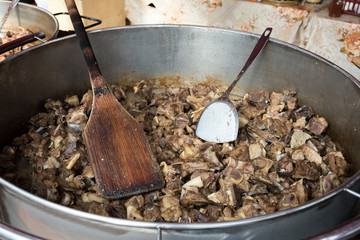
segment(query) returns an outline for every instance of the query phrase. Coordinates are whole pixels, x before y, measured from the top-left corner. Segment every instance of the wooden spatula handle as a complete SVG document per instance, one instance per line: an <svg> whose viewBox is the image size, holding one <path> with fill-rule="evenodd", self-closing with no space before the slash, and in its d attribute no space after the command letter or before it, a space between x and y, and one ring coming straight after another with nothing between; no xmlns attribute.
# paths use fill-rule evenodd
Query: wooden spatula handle
<svg viewBox="0 0 360 240"><path fill-rule="evenodd" d="M80 16L74 0L65 0L76 34L79 40L80 46L84 56L86 62L88 67L91 80L91 84L93 85L93 89L100 88L107 86L106 81L101 77L101 72L96 59L95 55L93 51L82 20Z"/></svg>

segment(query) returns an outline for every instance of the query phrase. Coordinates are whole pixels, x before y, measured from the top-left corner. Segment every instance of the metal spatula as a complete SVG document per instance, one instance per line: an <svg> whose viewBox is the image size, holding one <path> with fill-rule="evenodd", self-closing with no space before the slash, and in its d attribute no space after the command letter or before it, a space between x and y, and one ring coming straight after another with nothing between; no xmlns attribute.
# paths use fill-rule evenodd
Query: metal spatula
<svg viewBox="0 0 360 240"><path fill-rule="evenodd" d="M118 198L125 197L150 191L161 188L164 182L160 168L153 154L144 132L142 128L117 100L111 91L101 73L96 59L76 6L74 0L65 0L77 36L85 59L87 64L93 91L93 101L91 114L83 134L84 141L89 155L91 165L94 172L95 178L101 192L105 197L112 198Z"/></svg>
<svg viewBox="0 0 360 240"><path fill-rule="evenodd" d="M228 142L233 141L237 138L239 126L239 120L237 110L232 102L230 101L229 96L232 90L235 86L241 77L266 44L269 38L273 28L266 28L254 48L247 61L243 67L241 71L236 78L222 96L209 104L204 110L201 115L198 123L196 129L196 135L200 138L206 141L220 143Z"/></svg>

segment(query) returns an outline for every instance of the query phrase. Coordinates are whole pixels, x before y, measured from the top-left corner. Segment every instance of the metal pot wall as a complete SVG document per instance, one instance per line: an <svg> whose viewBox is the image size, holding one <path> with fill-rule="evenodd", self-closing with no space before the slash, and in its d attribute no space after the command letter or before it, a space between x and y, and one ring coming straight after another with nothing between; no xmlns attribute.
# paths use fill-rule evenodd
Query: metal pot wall
<svg viewBox="0 0 360 240"><path fill-rule="evenodd" d="M346 158L351 162L353 176L344 184L320 198L294 208L263 216L229 222L200 224L179 224L142 222L99 216L74 210L39 198L18 188L0 178L0 203L3 222L25 232L49 239L157 239L191 239L195 237L199 239L300 239L320 233L336 226L348 220L352 217L357 200L349 191L360 191L360 154L358 150L360 139L360 83L352 76L333 64L304 50L277 40L271 39L240 82L236 91L240 94L250 91L265 89L269 91L277 91L288 89L297 91L300 104L310 104L318 114L323 116L330 122L330 136L342 145ZM122 27L91 32L90 39L105 79L111 83L130 81L162 79L161 83L188 85L197 82L205 81L228 84L234 79L243 65L258 37L257 35L237 31L204 27L167 25ZM89 79L86 66L76 38L71 36L49 42L25 51L11 60L6 60L0 64L0 145L4 144L19 133L30 116L38 111L44 99L63 97L68 94L81 93L90 88Z"/></svg>

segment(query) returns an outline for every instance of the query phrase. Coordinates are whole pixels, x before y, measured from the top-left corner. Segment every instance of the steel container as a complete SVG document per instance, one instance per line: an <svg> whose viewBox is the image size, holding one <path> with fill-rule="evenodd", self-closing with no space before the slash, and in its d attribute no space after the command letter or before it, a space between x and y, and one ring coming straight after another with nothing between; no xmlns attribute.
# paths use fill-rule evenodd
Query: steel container
<svg viewBox="0 0 360 240"><path fill-rule="evenodd" d="M44 31L45 35L44 40L49 40L54 38L58 35L59 27L58 21L53 14L46 10L42 8L33 5L20 2L12 11L9 16L4 26L5 27L15 27L20 26L25 28L29 30L34 33L40 31ZM1 19L5 14L9 6L11 1L0 1L0 13ZM41 41L36 41L37 44L41 43Z"/></svg>
<svg viewBox="0 0 360 240"><path fill-rule="evenodd" d="M47 201L24 191L0 178L0 216L4 225L2 233L4 239L7 232L30 238L36 236L48 239L193 239L301 239L318 234L333 228L349 220L354 216L357 200L356 196L360 189L360 154L359 150L360 136L360 84L357 79L335 65L318 56L300 48L275 39L271 39L243 77L234 91L240 94L256 90L280 91L287 89L296 91L301 105L306 104L311 105L318 114L325 117L330 123L329 135L341 145L347 159L351 164L351 177L348 181L324 196L297 207L262 216L237 221L197 224L155 223L112 218L82 212ZM259 35L232 30L206 27L170 25L151 25L147 26L132 26L94 31L89 34L99 65L106 80L113 85L127 81L139 81L144 79L158 85L190 85L200 82L229 84L237 75L258 39ZM41 109L44 100L49 98L58 99L67 95L84 93L90 86L88 72L77 40L74 35L54 40L25 51L10 60L6 60L0 64L0 145L4 145L24 130L24 126L29 117ZM350 234L355 235L360 228L353 226ZM342 237L349 237L349 233L345 233Z"/></svg>

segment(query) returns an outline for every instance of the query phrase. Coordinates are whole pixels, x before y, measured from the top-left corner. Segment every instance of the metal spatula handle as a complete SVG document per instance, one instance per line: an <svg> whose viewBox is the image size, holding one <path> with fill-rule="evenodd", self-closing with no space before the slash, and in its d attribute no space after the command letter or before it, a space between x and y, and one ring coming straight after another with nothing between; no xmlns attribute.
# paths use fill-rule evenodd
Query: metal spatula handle
<svg viewBox="0 0 360 240"><path fill-rule="evenodd" d="M242 69L236 78L222 96L221 98L228 98L232 90L235 86L241 77L245 72L249 66L250 66L253 61L261 51L267 42L269 38L272 31L272 28L268 27L270 28L266 28L257 43L249 57Z"/></svg>

